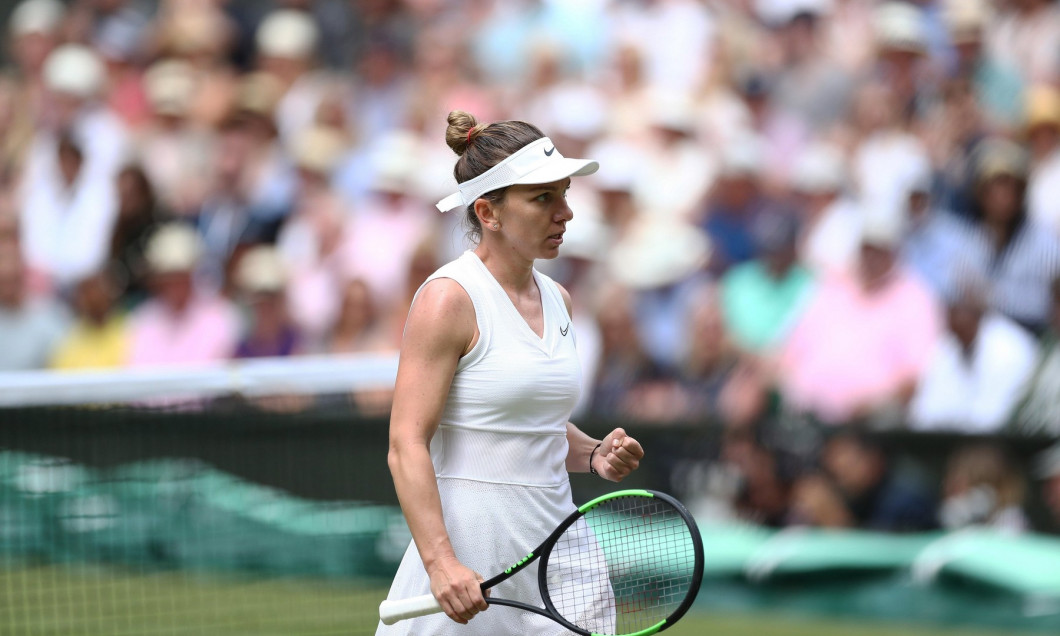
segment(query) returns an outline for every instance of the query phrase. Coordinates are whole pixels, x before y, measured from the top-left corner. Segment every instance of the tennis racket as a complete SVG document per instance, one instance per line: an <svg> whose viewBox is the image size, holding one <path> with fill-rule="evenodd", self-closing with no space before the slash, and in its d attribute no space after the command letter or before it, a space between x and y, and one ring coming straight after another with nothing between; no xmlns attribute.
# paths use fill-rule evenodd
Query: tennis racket
<svg viewBox="0 0 1060 636"><path fill-rule="evenodd" d="M571 514L533 551L481 585L484 591L525 570L530 563L540 561L537 576L543 608L504 598L486 597L486 603L513 607L545 616L582 636L647 636L668 628L684 615L698 594L703 570L703 540L692 517L680 502L666 494L647 490L623 490L595 498ZM402 620L443 611L432 594L407 599L382 601L379 618L387 625Z"/></svg>

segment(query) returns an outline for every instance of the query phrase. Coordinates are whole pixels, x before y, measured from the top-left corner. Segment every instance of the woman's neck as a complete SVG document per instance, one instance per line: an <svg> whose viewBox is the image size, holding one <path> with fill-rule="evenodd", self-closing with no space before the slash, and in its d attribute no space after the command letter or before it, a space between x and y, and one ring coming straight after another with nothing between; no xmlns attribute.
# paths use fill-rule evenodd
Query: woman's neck
<svg viewBox="0 0 1060 636"><path fill-rule="evenodd" d="M524 292L534 285L533 276L533 261L527 261L508 250L502 250L488 244L483 240L475 250L476 254L502 287L511 292Z"/></svg>

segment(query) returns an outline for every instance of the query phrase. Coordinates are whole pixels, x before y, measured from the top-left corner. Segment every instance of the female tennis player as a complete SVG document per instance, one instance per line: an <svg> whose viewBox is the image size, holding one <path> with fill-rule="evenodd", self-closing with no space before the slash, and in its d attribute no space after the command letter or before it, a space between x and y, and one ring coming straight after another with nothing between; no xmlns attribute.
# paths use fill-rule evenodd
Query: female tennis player
<svg viewBox="0 0 1060 636"><path fill-rule="evenodd" d="M644 454L641 445L619 427L601 440L591 438L567 421L578 397L579 373L569 293L533 267L535 260L557 257L567 222L574 216L565 200L571 177L592 174L599 167L595 161L565 158L537 127L517 120L481 125L467 112L450 112L445 140L459 157L453 171L460 190L437 204L440 211L462 208L478 245L434 273L420 289L412 305L404 333L391 418L389 463L398 497L413 537L387 598L400 599L432 593L446 612L378 627L377 636L467 634L494 636L563 634L565 629L536 614L499 607L476 618L487 606L480 588L481 572L493 572L544 539L574 508L567 472L591 472L617 482L636 469ZM540 604L536 576L525 573L497 585L497 596Z"/></svg>

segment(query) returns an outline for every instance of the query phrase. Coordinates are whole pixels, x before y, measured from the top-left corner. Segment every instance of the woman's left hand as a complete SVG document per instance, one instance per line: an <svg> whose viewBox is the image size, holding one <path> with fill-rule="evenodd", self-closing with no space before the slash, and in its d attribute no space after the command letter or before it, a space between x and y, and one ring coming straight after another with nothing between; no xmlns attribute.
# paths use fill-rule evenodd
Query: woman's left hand
<svg viewBox="0 0 1060 636"><path fill-rule="evenodd" d="M638 441L632 437L628 436L623 428L617 428L604 438L600 447L593 458L593 466L600 477L615 482L619 482L639 466L639 462L644 456L644 450Z"/></svg>

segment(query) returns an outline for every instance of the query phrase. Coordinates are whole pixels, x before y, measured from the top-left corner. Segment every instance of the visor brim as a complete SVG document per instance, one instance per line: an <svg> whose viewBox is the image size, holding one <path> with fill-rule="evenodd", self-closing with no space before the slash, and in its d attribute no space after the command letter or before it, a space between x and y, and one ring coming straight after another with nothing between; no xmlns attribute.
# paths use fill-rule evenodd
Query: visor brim
<svg viewBox="0 0 1060 636"><path fill-rule="evenodd" d="M598 171L599 165L597 161L592 160L568 158L563 157L550 161L513 182L512 185L522 185L550 183L577 176L588 176Z"/></svg>

